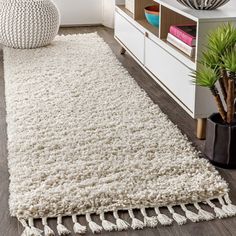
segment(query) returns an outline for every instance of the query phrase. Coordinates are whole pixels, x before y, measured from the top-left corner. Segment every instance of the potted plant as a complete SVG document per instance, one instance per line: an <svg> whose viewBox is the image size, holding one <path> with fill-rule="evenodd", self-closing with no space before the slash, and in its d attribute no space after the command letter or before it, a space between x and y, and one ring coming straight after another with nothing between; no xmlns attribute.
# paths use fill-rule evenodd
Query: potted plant
<svg viewBox="0 0 236 236"><path fill-rule="evenodd" d="M193 73L194 83L199 86L206 87L210 90L216 102L218 109L218 113L215 113L210 116L207 121L207 131L205 147L205 154L212 162L226 168L236 168L236 118L235 114L236 106L236 29L232 24L225 24L209 34L208 41L206 49L203 53L200 69Z"/></svg>

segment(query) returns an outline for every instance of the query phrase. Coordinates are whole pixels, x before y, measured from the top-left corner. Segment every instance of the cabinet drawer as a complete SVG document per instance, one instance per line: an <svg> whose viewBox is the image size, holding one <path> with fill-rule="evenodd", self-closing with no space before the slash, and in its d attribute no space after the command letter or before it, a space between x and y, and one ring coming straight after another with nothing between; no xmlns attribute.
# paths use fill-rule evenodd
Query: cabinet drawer
<svg viewBox="0 0 236 236"><path fill-rule="evenodd" d="M191 70L163 49L158 45L148 38L145 38L145 65L147 69L151 72L179 99L190 111L194 112L195 86L192 84L190 74L191 74Z"/></svg>
<svg viewBox="0 0 236 236"><path fill-rule="evenodd" d="M115 14L115 35L129 50L140 62L144 63L144 34L140 31L134 26L126 19L117 12Z"/></svg>

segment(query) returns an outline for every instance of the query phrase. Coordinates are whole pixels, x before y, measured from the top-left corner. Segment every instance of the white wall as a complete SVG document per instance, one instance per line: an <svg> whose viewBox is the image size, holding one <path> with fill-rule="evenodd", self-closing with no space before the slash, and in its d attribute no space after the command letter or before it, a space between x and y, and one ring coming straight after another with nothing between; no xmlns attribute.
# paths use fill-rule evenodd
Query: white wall
<svg viewBox="0 0 236 236"><path fill-rule="evenodd" d="M97 24L101 24L103 20L103 0L53 0L59 9L61 16L61 25L82 25Z"/></svg>
<svg viewBox="0 0 236 236"><path fill-rule="evenodd" d="M61 16L61 26L78 25L103 24L108 27L113 27L114 23L114 18L115 0L53 0L54 2L57 6L60 12Z"/></svg>
<svg viewBox="0 0 236 236"><path fill-rule="evenodd" d="M108 27L113 28L114 24L114 18L115 4L115 0L103 0L103 23L102 21L103 25L104 25Z"/></svg>

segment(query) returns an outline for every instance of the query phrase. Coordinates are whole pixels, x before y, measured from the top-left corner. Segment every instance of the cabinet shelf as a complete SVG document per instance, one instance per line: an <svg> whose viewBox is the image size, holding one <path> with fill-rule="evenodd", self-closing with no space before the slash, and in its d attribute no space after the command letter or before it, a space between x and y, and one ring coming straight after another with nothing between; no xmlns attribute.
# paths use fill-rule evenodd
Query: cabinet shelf
<svg viewBox="0 0 236 236"><path fill-rule="evenodd" d="M122 47L126 49L145 71L150 74L157 83L171 96L194 118L204 118L216 110L214 102L211 98L209 91L192 84L190 76L193 70L197 70L200 66L199 62L202 56L201 52L204 50L207 43L207 36L210 31L228 22L236 24L236 16L235 18L236 5L230 5L220 8L220 10L204 11L198 11L183 7L182 5L173 0L134 0L134 13L132 13L125 8L125 0L116 0L117 4L122 4L116 6L115 19L115 37ZM190 57L166 40L169 32L170 26L175 25L182 25L185 24L196 24L196 51L194 59ZM144 11L144 7L159 4L160 8L160 21L159 28L155 28L146 21Z"/></svg>
<svg viewBox="0 0 236 236"><path fill-rule="evenodd" d="M166 46L175 50L176 50L176 53L178 53L182 55L182 56L186 58L186 60L189 60L193 62L194 64L195 62L195 56L193 57L191 57L187 55L183 52L170 43L165 39L162 39L162 40L166 45Z"/></svg>
<svg viewBox="0 0 236 236"><path fill-rule="evenodd" d="M171 25L184 24L191 24L196 23L197 25L197 22L193 21L193 20L179 14L168 8L164 6L159 6L161 7L160 28L152 26L152 25L148 23L145 17L144 13L144 9L140 9L140 4L138 10L139 14L135 16L135 13L133 13L126 9L125 4L116 6L125 14L129 17L133 19L133 21L142 27L144 31L147 31L147 33L152 33L152 34L163 42L164 42L163 46L167 49L166 50L170 52L174 52L174 55L180 55L180 59L181 57L185 63L191 68L195 67L194 63L196 62L195 57L196 59L196 54L194 57L190 57L173 45L168 42L166 40L169 29ZM154 1L146 0L148 2L145 2L153 5ZM140 14L142 10L143 14ZM192 61L189 64L188 61Z"/></svg>
<svg viewBox="0 0 236 236"><path fill-rule="evenodd" d="M142 27L146 30L149 31L156 36L159 37L159 28L157 27L155 27L148 23L146 19L141 17L140 18L135 20L135 15L127 9L126 9L125 5L117 5L118 8L124 13L131 18Z"/></svg>
<svg viewBox="0 0 236 236"><path fill-rule="evenodd" d="M122 5L117 5L118 8L126 14L128 15L126 16L132 17L130 18L134 19L134 14L127 9L124 4Z"/></svg>
<svg viewBox="0 0 236 236"><path fill-rule="evenodd" d="M137 20L138 23L143 27L149 31L156 36L159 37L159 28L151 25L151 24L148 23L146 19L140 19L142 20Z"/></svg>

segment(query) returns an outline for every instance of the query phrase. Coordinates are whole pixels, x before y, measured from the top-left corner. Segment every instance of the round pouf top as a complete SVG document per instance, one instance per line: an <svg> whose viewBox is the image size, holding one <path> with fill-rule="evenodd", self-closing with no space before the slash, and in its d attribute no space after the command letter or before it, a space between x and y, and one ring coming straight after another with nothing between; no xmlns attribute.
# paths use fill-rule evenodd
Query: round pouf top
<svg viewBox="0 0 236 236"><path fill-rule="evenodd" d="M54 39L58 32L59 26L59 12L57 8L51 0L0 0L0 43L6 46L16 48L24 49L35 48L45 46L49 44Z"/></svg>

